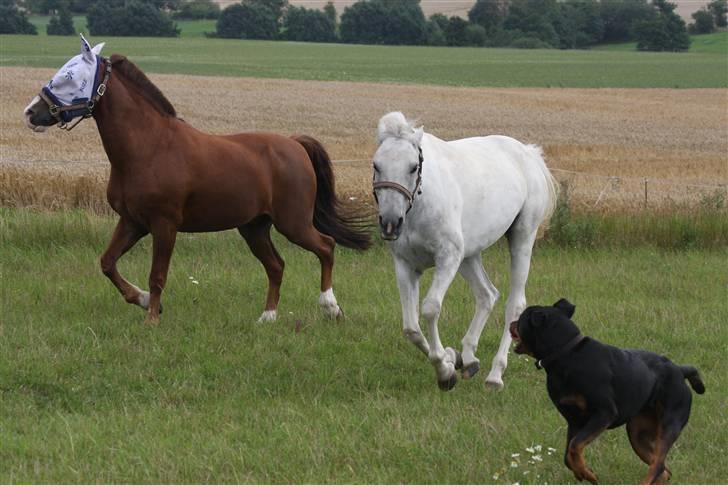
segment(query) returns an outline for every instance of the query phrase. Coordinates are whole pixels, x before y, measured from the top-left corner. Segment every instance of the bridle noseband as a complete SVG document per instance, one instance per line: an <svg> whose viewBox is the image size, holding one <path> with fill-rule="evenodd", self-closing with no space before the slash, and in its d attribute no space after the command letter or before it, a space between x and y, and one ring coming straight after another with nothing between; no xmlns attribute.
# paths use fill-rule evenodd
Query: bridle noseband
<svg viewBox="0 0 728 485"><path fill-rule="evenodd" d="M57 120L59 128L69 131L76 127L81 121L92 116L93 110L99 100L105 93L112 69L112 64L109 58L101 58L105 64L103 81L95 88L93 96L88 101L71 105L64 106L52 98L43 88L38 95L43 101L47 103L51 116ZM80 117L74 124L70 125L68 123L76 117ZM67 113L65 119L63 113Z"/></svg>
<svg viewBox="0 0 728 485"><path fill-rule="evenodd" d="M416 182L414 190L411 192L404 186L395 182L387 181L373 182L373 195L376 202L378 205L378 199L376 191L379 189L389 188L399 192L407 198L408 206L406 214L411 210L416 196L422 193L421 187L422 179L422 170L424 158L423 157L422 148L418 146L418 155L419 157Z"/></svg>

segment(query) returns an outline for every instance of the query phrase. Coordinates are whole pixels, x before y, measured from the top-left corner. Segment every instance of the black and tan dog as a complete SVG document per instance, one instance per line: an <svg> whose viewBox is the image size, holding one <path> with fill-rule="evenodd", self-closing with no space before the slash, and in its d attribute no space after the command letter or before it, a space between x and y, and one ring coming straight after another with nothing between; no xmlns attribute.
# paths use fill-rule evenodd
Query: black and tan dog
<svg viewBox="0 0 728 485"><path fill-rule="evenodd" d="M578 479L598 483L594 472L587 467L583 455L584 448L602 432L625 424L631 445L638 456L649 465L648 475L642 483L651 485L665 483L671 474L665 464L666 455L686 424L690 414L692 394L685 382L686 378L696 393L701 394L706 390L695 367L676 365L664 356L641 350L625 350L601 343L589 337L585 337L571 320L576 306L562 298L551 307L531 306L510 327L513 339L517 342L514 352L528 354L537 359L536 366L546 370L548 395L568 423L565 463Z"/></svg>

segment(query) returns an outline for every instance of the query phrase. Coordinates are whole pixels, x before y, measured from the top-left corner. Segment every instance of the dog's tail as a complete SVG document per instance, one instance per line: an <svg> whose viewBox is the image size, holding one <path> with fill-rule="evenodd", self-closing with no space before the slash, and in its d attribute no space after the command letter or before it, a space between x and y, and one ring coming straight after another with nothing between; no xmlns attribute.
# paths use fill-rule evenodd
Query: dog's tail
<svg viewBox="0 0 728 485"><path fill-rule="evenodd" d="M695 367L689 366L679 366L680 369L683 375L689 382L693 390L698 394L703 394L705 391L705 386L700 376L698 371Z"/></svg>

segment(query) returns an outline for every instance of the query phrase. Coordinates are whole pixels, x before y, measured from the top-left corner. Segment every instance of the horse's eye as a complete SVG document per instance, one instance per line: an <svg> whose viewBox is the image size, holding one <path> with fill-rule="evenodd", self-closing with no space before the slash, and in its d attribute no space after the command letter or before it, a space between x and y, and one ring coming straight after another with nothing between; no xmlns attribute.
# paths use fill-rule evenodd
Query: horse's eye
<svg viewBox="0 0 728 485"><path fill-rule="evenodd" d="M416 172L418 168L418 166L414 166L410 171L410 174L412 174Z"/></svg>
<svg viewBox="0 0 728 485"><path fill-rule="evenodd" d="M373 168L376 173L380 173L378 172L380 171L377 165L375 164L374 163Z"/></svg>

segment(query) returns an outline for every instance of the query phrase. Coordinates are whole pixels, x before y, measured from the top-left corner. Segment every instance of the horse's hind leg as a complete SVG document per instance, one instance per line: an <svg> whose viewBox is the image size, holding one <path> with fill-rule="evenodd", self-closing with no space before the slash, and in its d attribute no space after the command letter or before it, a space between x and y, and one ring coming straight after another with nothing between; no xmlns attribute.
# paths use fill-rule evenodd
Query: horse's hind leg
<svg viewBox="0 0 728 485"><path fill-rule="evenodd" d="M462 374L465 379L471 378L479 369L479 360L475 355L481 334L490 313L499 296L499 292L489 279L482 265L481 255L477 254L463 260L459 269L460 273L469 284L473 293L476 304L475 313L466 334L462 340L463 349L462 356L463 369Z"/></svg>
<svg viewBox="0 0 728 485"><path fill-rule="evenodd" d="M526 300L525 289L528 277L532 252L537 233L537 227L533 229L522 226L516 222L511 228L507 235L511 257L511 279L509 295L506 304L504 327L498 351L493 360L491 369L486 379L486 386L498 390L503 388L502 376L507 366L508 351L512 341L510 330L510 323L518 319L520 315L526 307Z"/></svg>
<svg viewBox="0 0 728 485"><path fill-rule="evenodd" d="M265 307L264 311L257 322L265 322L274 321L277 316L277 307L280 296L280 288L282 281L284 266L284 261L276 250L270 238L270 231L271 223L270 219L266 218L254 221L244 226L239 227L238 230L246 241L252 252L265 268L269 283Z"/></svg>
<svg viewBox="0 0 728 485"><path fill-rule="evenodd" d="M280 225L276 223L276 228L293 243L316 254L321 264L321 293L319 299L319 304L326 315L331 318L337 318L344 315L336 300L332 287L332 275L334 260L334 256L335 240L330 236L320 233L312 224L307 227L292 228L285 225Z"/></svg>
<svg viewBox="0 0 728 485"><path fill-rule="evenodd" d="M143 237L149 232L145 229L123 218L121 218L118 222L107 248L100 260L100 264L103 274L106 275L119 291L127 302L140 306L146 310L149 305L149 293L128 282L118 271L116 265L117 261Z"/></svg>

